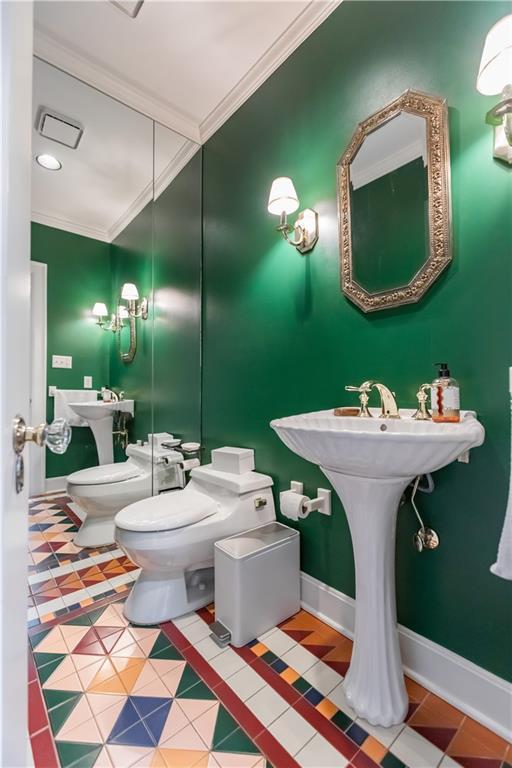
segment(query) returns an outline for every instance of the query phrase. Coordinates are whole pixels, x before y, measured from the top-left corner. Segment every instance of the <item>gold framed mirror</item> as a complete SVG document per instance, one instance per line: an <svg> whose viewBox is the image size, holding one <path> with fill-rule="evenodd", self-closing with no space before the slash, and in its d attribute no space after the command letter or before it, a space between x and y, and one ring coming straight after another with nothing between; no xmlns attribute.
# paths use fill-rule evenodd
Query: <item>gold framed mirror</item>
<svg viewBox="0 0 512 768"><path fill-rule="evenodd" d="M340 253L341 291L365 313L416 302L424 295L452 259L449 141L448 132L448 111L445 99L413 90L409 90L359 124L337 166L337 186Z"/></svg>

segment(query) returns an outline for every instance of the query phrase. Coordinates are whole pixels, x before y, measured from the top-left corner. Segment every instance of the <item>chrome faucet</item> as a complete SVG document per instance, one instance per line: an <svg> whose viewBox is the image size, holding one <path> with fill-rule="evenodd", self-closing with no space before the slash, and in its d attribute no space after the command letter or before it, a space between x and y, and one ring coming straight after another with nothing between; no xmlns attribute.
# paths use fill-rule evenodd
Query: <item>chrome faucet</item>
<svg viewBox="0 0 512 768"><path fill-rule="evenodd" d="M400 418L399 410L396 402L394 393L390 391L388 387L380 383L369 380L362 383L360 387L346 386L345 389L347 391L360 393L360 400L361 408L359 417L366 418L371 417L368 407L369 394L373 388L377 389L379 393L381 401L381 418Z"/></svg>

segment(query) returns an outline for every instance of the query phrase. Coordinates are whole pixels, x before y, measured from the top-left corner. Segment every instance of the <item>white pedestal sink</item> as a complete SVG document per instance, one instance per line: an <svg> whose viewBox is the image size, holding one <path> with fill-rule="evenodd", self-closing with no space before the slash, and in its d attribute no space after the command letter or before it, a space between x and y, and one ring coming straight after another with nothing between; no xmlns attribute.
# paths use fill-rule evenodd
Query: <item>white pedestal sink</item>
<svg viewBox="0 0 512 768"><path fill-rule="evenodd" d="M407 712L408 702L404 683L397 632L394 570L396 517L401 494L416 476L438 470L466 451L483 443L485 432L473 412L462 412L460 424L444 424L413 420L413 410L400 410L401 419L379 419L380 409L371 409L372 418L334 416L332 410L293 416L272 421L271 426L288 448L303 458L319 466L334 487L346 512L353 544L356 575L356 609L354 645L351 664L344 683L347 700L358 715L373 724L386 727L402 722Z"/></svg>
<svg viewBox="0 0 512 768"><path fill-rule="evenodd" d="M69 403L69 407L78 415L87 420L95 439L98 455L98 460L100 465L113 463L113 415L114 411L121 411L130 413L133 417L134 409L134 400L121 400L113 402L106 402L102 401L90 402Z"/></svg>

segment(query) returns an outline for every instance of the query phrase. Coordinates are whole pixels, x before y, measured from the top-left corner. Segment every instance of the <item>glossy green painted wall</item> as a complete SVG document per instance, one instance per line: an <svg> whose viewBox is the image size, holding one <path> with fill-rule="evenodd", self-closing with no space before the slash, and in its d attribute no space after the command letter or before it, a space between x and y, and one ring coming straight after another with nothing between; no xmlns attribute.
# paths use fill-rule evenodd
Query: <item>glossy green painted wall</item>
<svg viewBox="0 0 512 768"><path fill-rule="evenodd" d="M201 252L201 152L200 149L153 204L154 260L154 375L153 400L155 432L171 432L186 441L200 440L200 318L201 312L200 289Z"/></svg>
<svg viewBox="0 0 512 768"><path fill-rule="evenodd" d="M435 552L417 555L411 545L417 523L409 506L400 509L397 542L398 617L401 623L503 677L512 679L510 653L512 584L491 575L505 508L510 462L508 367L511 363L512 171L491 158L492 135L483 118L496 99L481 97L474 85L486 31L511 8L503 2L352 2L346 0L205 145L203 159L204 260L203 267L203 439L207 450L225 444L255 447L257 468L274 476L276 494L293 480L302 480L309 495L326 482L320 471L287 450L268 426L271 418L352 403L343 386L374 377L396 390L400 406L414 406L417 386L435 375L434 360L448 360L461 385L463 407L477 409L487 432L485 445L472 453L470 465L456 463L435 474L436 493L418 499L424 518L440 533L441 545ZM366 315L346 300L339 289L335 167L357 123L410 87L446 96L449 107L453 207L454 263L418 305ZM313 515L301 523L303 570L348 594L354 595L353 558L348 524L338 501L331 519ZM265 210L271 180L280 174L293 177L302 205L314 207L320 213L320 239L314 251L304 258L280 239L274 229L278 221Z"/></svg>
<svg viewBox="0 0 512 768"><path fill-rule="evenodd" d="M141 438L147 440L148 433L152 432L153 350L152 346L153 326L153 305L151 300L153 284L152 267L153 232L152 213L151 201L127 226L111 245L111 296L112 306L116 306L119 301L122 285L126 282L134 283L138 289L140 298L147 297L149 301L149 316L147 320L138 319L136 323L137 341L137 350L134 360L129 363L122 362L119 355L119 333L112 341L110 358L110 385L117 390L123 390L127 399L135 399L135 417L129 424L129 438L131 442ZM128 322L122 334L123 352L128 350L129 335ZM117 451L117 458L125 458L123 451Z"/></svg>
<svg viewBox="0 0 512 768"><path fill-rule="evenodd" d="M95 301L108 301L110 293L110 249L106 243L32 222L31 260L47 263L47 386L54 385L63 389L83 389L83 376L88 375L93 376L93 387L98 389L109 379L109 353L110 335L99 332L91 320L90 311ZM73 428L72 441L66 453L60 456L46 450L46 476L50 478L67 475L74 471L97 464L97 453L94 439L88 427ZM73 356L72 369L52 369L52 358L53 354ZM47 397L47 420L53 420L54 399Z"/></svg>

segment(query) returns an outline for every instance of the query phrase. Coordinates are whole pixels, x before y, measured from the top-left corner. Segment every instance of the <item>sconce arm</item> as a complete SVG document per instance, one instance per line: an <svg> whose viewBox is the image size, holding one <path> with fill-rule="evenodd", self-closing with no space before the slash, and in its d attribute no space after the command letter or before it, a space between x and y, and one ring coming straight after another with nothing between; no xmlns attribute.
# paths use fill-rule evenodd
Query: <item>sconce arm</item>
<svg viewBox="0 0 512 768"><path fill-rule="evenodd" d="M299 226L296 227L301 231L301 235L299 239L292 240L288 235L295 229L290 225L286 224L285 226L280 226L276 229L281 232L284 238L288 243L294 247L298 247L303 245L305 238L304 234L304 230Z"/></svg>

